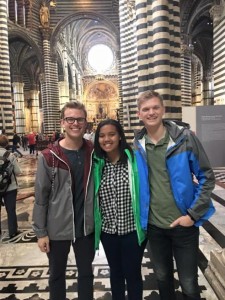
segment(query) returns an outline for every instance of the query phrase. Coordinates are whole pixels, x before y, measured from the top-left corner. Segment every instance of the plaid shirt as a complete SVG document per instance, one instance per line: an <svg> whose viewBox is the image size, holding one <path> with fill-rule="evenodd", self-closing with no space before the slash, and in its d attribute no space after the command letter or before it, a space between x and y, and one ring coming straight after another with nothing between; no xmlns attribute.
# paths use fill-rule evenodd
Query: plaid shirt
<svg viewBox="0 0 225 300"><path fill-rule="evenodd" d="M106 161L103 172L99 191L99 195L100 207L102 215L102 231L110 234L114 234L123 235L136 230L134 220L129 183L128 169L128 165L118 162L115 164L113 164L108 161Z"/></svg>

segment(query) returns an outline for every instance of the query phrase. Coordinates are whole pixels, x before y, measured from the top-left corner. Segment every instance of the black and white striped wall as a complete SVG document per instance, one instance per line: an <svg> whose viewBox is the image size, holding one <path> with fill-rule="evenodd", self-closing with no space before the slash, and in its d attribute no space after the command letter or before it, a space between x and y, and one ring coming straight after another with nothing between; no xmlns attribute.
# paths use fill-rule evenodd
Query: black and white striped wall
<svg viewBox="0 0 225 300"><path fill-rule="evenodd" d="M0 0L0 37L1 35L0 42L0 130L4 129L8 132L12 132L13 128L13 118L12 107L11 88L10 71L9 54L8 37L7 14L7 0Z"/></svg>
<svg viewBox="0 0 225 300"><path fill-rule="evenodd" d="M142 92L149 89L155 90L161 94L165 101L166 113L165 118L181 119L181 61L180 38L180 21L179 0L172 1L156 0L149 1L143 0L137 0L133 10L134 1L120 0L120 27L121 49L122 88L123 96L124 126L127 136L133 137L133 131L139 127L139 121L136 114L137 110L136 100L138 93Z"/></svg>

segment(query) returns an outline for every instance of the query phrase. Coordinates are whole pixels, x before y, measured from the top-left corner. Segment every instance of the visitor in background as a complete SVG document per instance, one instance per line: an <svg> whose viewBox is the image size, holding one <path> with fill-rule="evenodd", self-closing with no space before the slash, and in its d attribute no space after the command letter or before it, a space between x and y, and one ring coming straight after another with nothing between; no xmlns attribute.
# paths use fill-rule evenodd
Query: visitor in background
<svg viewBox="0 0 225 300"><path fill-rule="evenodd" d="M34 132L30 132L27 137L28 138L28 142L30 154L34 154L35 152L36 138L36 134Z"/></svg>
<svg viewBox="0 0 225 300"><path fill-rule="evenodd" d="M14 152L18 153L20 157L24 156L22 154L18 149L21 145L21 140L18 134L16 133L14 133L12 141L12 153L14 153Z"/></svg>
<svg viewBox="0 0 225 300"><path fill-rule="evenodd" d="M6 241L15 237L19 234L18 227L16 211L16 202L18 186L17 180L16 176L20 174L21 172L16 156L9 152L9 155L7 159L10 161L10 170L12 171L10 181L8 186L6 192L0 195L0 216L1 216L1 206L4 205L6 209L7 214L8 230L9 236L3 239L3 241ZM7 137L3 135L0 135L0 156L2 159L5 153L6 153L9 142ZM0 223L0 234L1 232L1 222ZM0 221L1 221L1 217L0 217Z"/></svg>

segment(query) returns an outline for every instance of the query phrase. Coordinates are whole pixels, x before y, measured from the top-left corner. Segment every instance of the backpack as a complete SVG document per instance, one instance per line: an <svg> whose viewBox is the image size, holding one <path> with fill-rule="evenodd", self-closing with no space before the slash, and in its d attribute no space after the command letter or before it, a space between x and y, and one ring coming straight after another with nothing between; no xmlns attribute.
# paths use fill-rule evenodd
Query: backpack
<svg viewBox="0 0 225 300"><path fill-rule="evenodd" d="M4 195L8 188L11 182L11 176L13 172L13 166L11 162L8 158L10 154L10 152L8 151L6 151L3 156L0 156L0 197L4 196Z"/></svg>

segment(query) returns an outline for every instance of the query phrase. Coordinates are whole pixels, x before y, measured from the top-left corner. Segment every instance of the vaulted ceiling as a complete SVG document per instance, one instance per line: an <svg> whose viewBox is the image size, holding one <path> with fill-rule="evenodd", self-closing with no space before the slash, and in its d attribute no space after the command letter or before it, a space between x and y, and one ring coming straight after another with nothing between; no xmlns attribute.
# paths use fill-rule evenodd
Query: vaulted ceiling
<svg viewBox="0 0 225 300"><path fill-rule="evenodd" d="M194 54L196 54L202 62L204 69L210 68L212 64L213 58L213 24L212 19L210 15L210 10L213 4L214 0L180 0L181 16L181 37L194 47Z"/></svg>
<svg viewBox="0 0 225 300"><path fill-rule="evenodd" d="M119 34L119 0L76 1L68 0L56 0L56 6L51 13L51 22L55 25L62 19L68 16L67 22L60 23L59 30L63 28L71 34L66 37L69 43L73 43L82 51L88 45L98 42L107 42L116 46L119 42L118 38ZM190 44L194 47L194 54L198 56L202 63L205 70L212 65L213 57L213 26L211 17L209 12L213 4L214 0L180 0L181 22L181 38ZM33 78L35 82L40 71L41 67L40 56L30 41L28 37L23 38L23 36L17 37L10 34L10 48L11 66L15 73L20 73L28 79ZM82 13L87 10L87 15L83 14L83 17L78 15L75 19L70 18L71 12L82 7L83 9ZM105 15L109 16L110 23L105 22ZM91 12L93 12L93 16L89 17Z"/></svg>

